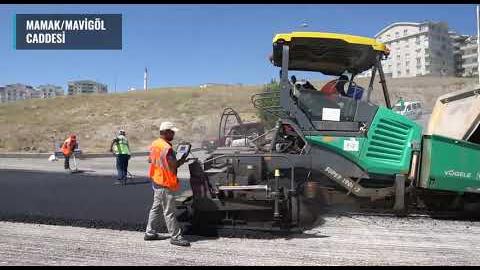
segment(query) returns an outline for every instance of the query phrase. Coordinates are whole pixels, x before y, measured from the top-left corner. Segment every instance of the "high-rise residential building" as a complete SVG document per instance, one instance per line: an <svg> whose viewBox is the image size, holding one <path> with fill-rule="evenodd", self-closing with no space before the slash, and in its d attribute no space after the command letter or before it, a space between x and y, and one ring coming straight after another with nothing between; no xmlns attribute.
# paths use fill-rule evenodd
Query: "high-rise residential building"
<svg viewBox="0 0 480 270"><path fill-rule="evenodd" d="M375 35L375 39L387 45L390 51L388 58L381 63L385 74L394 78L422 76L428 75L441 76L453 76L455 73L455 64L452 44L447 23L426 21L421 23L409 22L399 22L388 25ZM364 76L370 76L371 70L361 74Z"/></svg>
<svg viewBox="0 0 480 270"><path fill-rule="evenodd" d="M464 41L460 46L461 56L461 67L462 69L461 76L466 77L478 76L478 55L477 36L471 36Z"/></svg>
<svg viewBox="0 0 480 270"><path fill-rule="evenodd" d="M462 35L458 34L454 31L449 31L449 34L451 39L454 58L455 72L455 76L459 77L463 75L464 71L464 69L462 65L463 60L462 59L462 54L463 54L461 49L464 45L466 41L469 37L468 35Z"/></svg>

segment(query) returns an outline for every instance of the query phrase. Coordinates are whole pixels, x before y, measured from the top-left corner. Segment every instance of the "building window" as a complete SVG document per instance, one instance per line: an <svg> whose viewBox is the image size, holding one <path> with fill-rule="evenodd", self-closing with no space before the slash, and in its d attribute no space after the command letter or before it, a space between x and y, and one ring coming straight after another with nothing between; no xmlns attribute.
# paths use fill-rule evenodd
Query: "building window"
<svg viewBox="0 0 480 270"><path fill-rule="evenodd" d="M409 75L410 74L410 70L408 69L406 69L406 75Z"/></svg>
<svg viewBox="0 0 480 270"><path fill-rule="evenodd" d="M407 67L411 64L410 63L409 61L406 61L405 64Z"/></svg>
<svg viewBox="0 0 480 270"><path fill-rule="evenodd" d="M421 58L417 57L419 58L416 58L416 62L417 66L420 65L421 65Z"/></svg>
<svg viewBox="0 0 480 270"><path fill-rule="evenodd" d="M397 76L401 76L401 71L397 71Z"/></svg>
<svg viewBox="0 0 480 270"><path fill-rule="evenodd" d="M396 56L397 60L400 60L400 55L398 53Z"/></svg>
<svg viewBox="0 0 480 270"><path fill-rule="evenodd" d="M399 36L399 32L395 32L395 37L398 38Z"/></svg>
<svg viewBox="0 0 480 270"><path fill-rule="evenodd" d="M408 33L408 30L406 29L404 29L404 35L405 37Z"/></svg>

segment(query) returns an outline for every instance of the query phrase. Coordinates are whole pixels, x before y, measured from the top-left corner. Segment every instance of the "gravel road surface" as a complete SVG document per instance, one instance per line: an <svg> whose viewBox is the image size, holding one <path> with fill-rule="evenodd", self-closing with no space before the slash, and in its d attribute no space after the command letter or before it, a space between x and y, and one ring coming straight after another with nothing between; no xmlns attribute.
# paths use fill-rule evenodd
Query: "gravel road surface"
<svg viewBox="0 0 480 270"><path fill-rule="evenodd" d="M173 247L168 240L145 242L142 232L46 225L0 222L0 265L480 265L480 224L471 222L424 219L404 219L384 217L351 216L353 217L325 217L323 224L303 234L265 237L264 235L256 239L231 236L211 238L196 236L187 236L192 242L192 247Z"/></svg>
<svg viewBox="0 0 480 270"><path fill-rule="evenodd" d="M250 233L248 239L240 232L229 231L221 233L216 237L186 236L192 242L192 246L187 248L170 245L168 240L147 242L143 240L143 232L23 223L0 221L0 266L13 265L203 265L452 265L480 265L480 222L441 220L426 218L407 218L360 216L340 216L331 215L321 217L320 225L302 234L294 234L286 236L262 233ZM52 172L62 171L62 162L52 163L45 160L23 159L0 159L0 169L19 169L40 170ZM114 174L113 159L109 158L80 160L81 168L88 174L108 176ZM133 174L144 176L147 168L144 156L131 159L130 169ZM429 113L417 121L425 127ZM188 171L181 171L182 177L188 177Z"/></svg>

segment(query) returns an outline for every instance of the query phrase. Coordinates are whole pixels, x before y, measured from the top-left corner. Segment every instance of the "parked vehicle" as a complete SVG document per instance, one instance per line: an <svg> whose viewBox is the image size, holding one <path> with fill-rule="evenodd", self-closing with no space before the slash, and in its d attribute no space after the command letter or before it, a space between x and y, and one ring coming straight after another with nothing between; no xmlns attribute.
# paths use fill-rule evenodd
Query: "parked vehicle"
<svg viewBox="0 0 480 270"><path fill-rule="evenodd" d="M401 115L403 115L409 118L414 120L420 118L423 112L422 111L422 107L420 102L418 101L407 101L402 103L403 102L396 103L392 110L396 112Z"/></svg>

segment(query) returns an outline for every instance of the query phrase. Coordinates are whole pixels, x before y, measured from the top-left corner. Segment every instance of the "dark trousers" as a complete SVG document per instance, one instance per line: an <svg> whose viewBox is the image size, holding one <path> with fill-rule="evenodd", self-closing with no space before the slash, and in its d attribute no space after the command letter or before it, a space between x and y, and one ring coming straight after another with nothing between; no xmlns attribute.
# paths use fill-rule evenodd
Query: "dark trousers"
<svg viewBox="0 0 480 270"><path fill-rule="evenodd" d="M116 156L116 169L117 167L118 180L126 180L127 178L128 164L129 158L130 160L130 155L122 154L120 154Z"/></svg>
<svg viewBox="0 0 480 270"><path fill-rule="evenodd" d="M70 156L66 156L64 153L65 162L64 163L64 168L66 169L70 169L69 162L69 160Z"/></svg>

